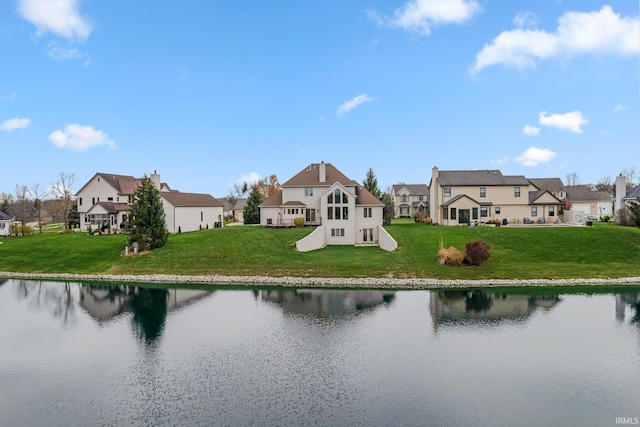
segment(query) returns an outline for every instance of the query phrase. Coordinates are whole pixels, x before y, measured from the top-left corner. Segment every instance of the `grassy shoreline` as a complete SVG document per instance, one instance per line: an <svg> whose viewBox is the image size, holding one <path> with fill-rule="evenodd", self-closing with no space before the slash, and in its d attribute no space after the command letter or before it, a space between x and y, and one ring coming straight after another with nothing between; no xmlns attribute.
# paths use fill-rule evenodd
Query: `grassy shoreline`
<svg viewBox="0 0 640 427"><path fill-rule="evenodd" d="M442 280L447 288L450 282L472 282L485 286L505 280L519 282L572 280L614 283L640 276L640 229L598 223L591 227L544 227L536 228L496 227L439 227L410 224L392 225L386 228L399 244L399 249L391 253L372 247L333 246L307 253L300 253L295 250L295 242L309 233L311 229L274 230L257 227L227 227L171 236L166 246L149 254L127 257L120 255L125 245L125 236L88 236L83 233L39 235L0 239L0 277L18 273L39 273L41 277L59 274L77 274L123 276L166 275L185 277L220 277L222 282L229 277L265 277L276 282L284 278L315 279L319 282L334 278L342 280L386 280L403 286L403 281L418 280L435 287ZM481 239L492 246L493 255L484 266L455 268L436 265L436 258L441 239L446 245L464 249L464 243Z"/></svg>

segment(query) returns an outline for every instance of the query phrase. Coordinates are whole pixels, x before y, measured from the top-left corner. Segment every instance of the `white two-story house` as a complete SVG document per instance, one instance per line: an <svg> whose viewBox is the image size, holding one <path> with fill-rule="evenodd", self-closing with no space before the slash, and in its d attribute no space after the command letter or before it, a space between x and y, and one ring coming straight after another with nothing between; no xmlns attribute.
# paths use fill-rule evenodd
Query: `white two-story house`
<svg viewBox="0 0 640 427"><path fill-rule="evenodd" d="M119 175L104 173L96 173L76 194L81 230L96 229L101 226L114 230L121 229L128 220L128 210L134 194L142 179L126 175ZM154 172L150 177L155 186L159 189L163 205L167 230L171 233L195 231L201 229L217 227L221 227L223 223L224 206L222 202L208 194L192 193L185 193L172 189L165 183L160 183L160 176Z"/></svg>
<svg viewBox="0 0 640 427"><path fill-rule="evenodd" d="M309 236L297 243L298 250L305 251L316 249L329 245L377 245L387 250L394 250L398 245L382 226L384 204L358 183L348 178L331 164L322 162L311 164L283 184L280 190L260 205L260 224L265 227L293 226L295 218L303 218L305 225L318 226Z"/></svg>

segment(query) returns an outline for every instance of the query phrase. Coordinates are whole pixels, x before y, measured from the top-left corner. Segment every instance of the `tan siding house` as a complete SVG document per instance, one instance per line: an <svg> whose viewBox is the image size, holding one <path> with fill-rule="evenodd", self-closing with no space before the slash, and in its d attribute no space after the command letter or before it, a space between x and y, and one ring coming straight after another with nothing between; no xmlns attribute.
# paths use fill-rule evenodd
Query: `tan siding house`
<svg viewBox="0 0 640 427"><path fill-rule="evenodd" d="M411 217L416 214L428 214L429 187L425 184L397 184L392 186L391 194L394 204L394 217Z"/></svg>
<svg viewBox="0 0 640 427"><path fill-rule="evenodd" d="M460 225L472 223L485 223L489 221L497 221L511 223L546 222L557 222L559 209L564 203L548 191L540 189L523 176L505 176L498 170L481 170L441 171L434 167L430 184L430 215L434 224L447 225Z"/></svg>

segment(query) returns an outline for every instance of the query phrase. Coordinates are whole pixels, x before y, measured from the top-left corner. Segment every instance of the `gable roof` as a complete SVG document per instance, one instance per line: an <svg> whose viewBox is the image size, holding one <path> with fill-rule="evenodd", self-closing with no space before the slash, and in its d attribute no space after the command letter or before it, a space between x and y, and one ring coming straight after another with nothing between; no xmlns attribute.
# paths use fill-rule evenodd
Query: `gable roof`
<svg viewBox="0 0 640 427"><path fill-rule="evenodd" d="M12 219L12 218L8 216L8 215L1 211L0 212L0 221L11 221Z"/></svg>
<svg viewBox="0 0 640 427"><path fill-rule="evenodd" d="M263 201L259 206L260 207L278 207L282 206L283 197L282 190L283 189L280 189L270 197Z"/></svg>
<svg viewBox="0 0 640 427"><path fill-rule="evenodd" d="M440 186L505 186L509 185L520 186L527 186L531 183L523 176L519 175L514 176L504 175L498 170L461 170L457 171L439 171L437 181Z"/></svg>
<svg viewBox="0 0 640 427"><path fill-rule="evenodd" d="M177 191L172 191L170 192L161 192L160 195L172 205L175 207L224 207L223 203L209 194L191 193L184 193Z"/></svg>
<svg viewBox="0 0 640 427"><path fill-rule="evenodd" d="M392 186L392 188L394 193L396 193L404 187L408 189L413 195L429 195L429 187L425 184L396 184Z"/></svg>
<svg viewBox="0 0 640 427"><path fill-rule="evenodd" d="M483 206L489 206L493 204L492 202L479 202L469 196L465 194L460 194L441 204L443 205L440 205L446 207L464 198L471 200L474 203Z"/></svg>
<svg viewBox="0 0 640 427"><path fill-rule="evenodd" d="M239 198L236 202L234 206L233 205L233 210L243 210L246 205L248 198Z"/></svg>
<svg viewBox="0 0 640 427"><path fill-rule="evenodd" d="M324 182L320 182L320 163L312 163L280 186L282 187L293 187L330 186L337 182L341 183L342 185L349 186L359 185L355 181L351 180L347 177L330 163L323 163L326 169L326 178Z"/></svg>
<svg viewBox="0 0 640 427"><path fill-rule="evenodd" d="M100 207L107 212L118 212L127 211L129 207L128 203L116 202L98 202L91 207L86 213L91 213L96 207Z"/></svg>
<svg viewBox="0 0 640 427"><path fill-rule="evenodd" d="M539 190L537 191L531 191L528 193L529 199L529 204L532 205L536 204L545 194L552 198L555 204L563 204L564 202L560 200L549 191L547 190ZM539 203L544 204L549 204L549 202L544 200Z"/></svg>
<svg viewBox="0 0 640 427"><path fill-rule="evenodd" d="M544 190L548 191L552 193L566 191L566 188L560 178L532 178L528 180L540 190Z"/></svg>
<svg viewBox="0 0 640 427"><path fill-rule="evenodd" d="M589 187L581 185L576 186L566 186L567 196L569 200L574 201L606 201L611 202L612 200L611 196L605 191L592 191Z"/></svg>

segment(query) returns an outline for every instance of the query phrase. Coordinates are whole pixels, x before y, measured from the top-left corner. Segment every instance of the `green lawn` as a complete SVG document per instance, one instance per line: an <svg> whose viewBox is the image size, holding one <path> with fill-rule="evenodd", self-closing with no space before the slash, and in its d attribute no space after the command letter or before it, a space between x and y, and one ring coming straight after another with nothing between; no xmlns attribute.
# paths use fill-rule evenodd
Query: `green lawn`
<svg viewBox="0 0 640 427"><path fill-rule="evenodd" d="M199 275L203 274L323 277L370 277L462 279L607 278L640 276L640 229L596 222L593 227L448 227L426 226L405 222L387 227L388 232L398 241L399 248L391 254L375 247L332 246L308 253L297 253L294 243L312 231L311 229L265 229L258 227L228 227L197 232L171 235L166 246L150 253L131 257L121 256L126 236L88 236L83 233L39 235L0 239L0 271L53 273L166 274ZM464 250L465 243L481 239L491 245L494 255L481 267L446 267L437 265L436 260L441 238L446 245Z"/></svg>

